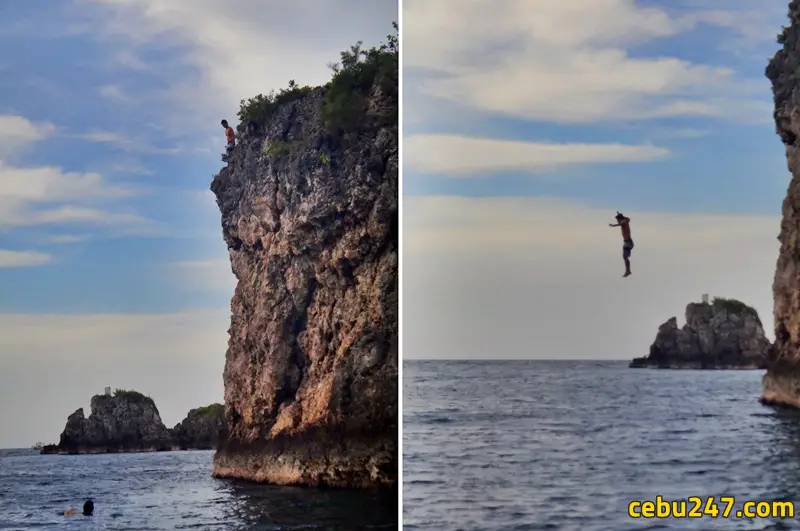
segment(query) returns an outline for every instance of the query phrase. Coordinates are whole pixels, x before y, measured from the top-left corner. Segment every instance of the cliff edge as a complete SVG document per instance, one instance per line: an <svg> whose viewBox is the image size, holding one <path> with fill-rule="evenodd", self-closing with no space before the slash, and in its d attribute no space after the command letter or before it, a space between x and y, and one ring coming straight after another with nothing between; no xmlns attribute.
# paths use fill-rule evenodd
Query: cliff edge
<svg viewBox="0 0 800 531"><path fill-rule="evenodd" d="M736 300L716 298L712 303L689 303L685 310L685 325L679 330L676 317L672 317L660 326L648 356L634 359L629 366L635 368L694 369L764 369L771 345L765 334L756 310Z"/></svg>
<svg viewBox="0 0 800 531"><path fill-rule="evenodd" d="M96 395L91 398L91 414L86 418L82 407L68 417L64 430L57 445L47 445L42 448L42 454L79 454L158 451L171 450L174 445L172 433L164 426L155 403L151 398L134 391L126 391L118 390L114 396Z"/></svg>
<svg viewBox="0 0 800 531"><path fill-rule="evenodd" d="M232 313L224 373L226 429L214 459L214 476L280 484L364 487L395 485L397 477L398 399L398 66L396 37L390 37L389 44L363 52L358 45L343 53L330 84L320 88L300 87L291 81L288 89L241 103L238 144L211 185L221 212L222 230L237 283L231 304Z"/></svg>
<svg viewBox="0 0 800 531"><path fill-rule="evenodd" d="M800 407L800 296L800 201L800 153L798 149L798 135L800 131L800 87L796 73L800 67L800 2L793 0L789 4L789 24L778 36L778 43L783 46L770 61L766 69L766 75L771 82L774 99L774 119L777 133L784 144L788 167L792 177L782 207L782 221L779 235L780 249L773 283L775 342L763 381L762 402Z"/></svg>

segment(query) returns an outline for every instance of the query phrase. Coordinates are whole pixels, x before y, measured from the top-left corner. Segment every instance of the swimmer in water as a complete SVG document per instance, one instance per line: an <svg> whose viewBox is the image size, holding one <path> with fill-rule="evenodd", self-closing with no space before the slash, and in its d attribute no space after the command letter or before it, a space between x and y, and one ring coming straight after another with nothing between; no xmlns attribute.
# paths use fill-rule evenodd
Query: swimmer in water
<svg viewBox="0 0 800 531"><path fill-rule="evenodd" d="M83 510L82 514L85 516L93 516L94 505L93 500L89 499L83 504ZM63 512L64 516L74 516L78 513L76 508L71 508Z"/></svg>

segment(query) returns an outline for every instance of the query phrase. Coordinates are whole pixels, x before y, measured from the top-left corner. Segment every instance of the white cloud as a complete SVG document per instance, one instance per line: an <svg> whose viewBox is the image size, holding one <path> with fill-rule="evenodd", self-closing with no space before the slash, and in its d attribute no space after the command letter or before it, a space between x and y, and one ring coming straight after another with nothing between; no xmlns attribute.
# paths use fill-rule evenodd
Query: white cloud
<svg viewBox="0 0 800 531"><path fill-rule="evenodd" d="M185 261L177 262L170 265L173 273L178 281L195 291L216 292L232 296L236 283L236 279L231 270L230 259L226 258Z"/></svg>
<svg viewBox="0 0 800 531"><path fill-rule="evenodd" d="M110 169L112 173L143 175L152 175L153 171L134 161L129 161L127 162L122 162L112 165Z"/></svg>
<svg viewBox="0 0 800 531"><path fill-rule="evenodd" d="M563 123L578 123L609 120L636 120L673 116L702 116L725 117L731 103L751 98L752 85L740 82L730 68L698 64L672 57L642 58L628 53L631 46L656 39L675 36L702 23L730 27L734 18L722 12L693 12L684 17L675 16L660 8L643 6L633 0L577 0L570 2L543 0L532 6L527 0L472 0L467 10L459 0L430 1L408 0L404 5L404 66L430 69L441 74L419 83L422 94L497 113Z"/></svg>
<svg viewBox="0 0 800 531"><path fill-rule="evenodd" d="M134 71L144 71L149 70L148 66L137 54L130 50L121 50L115 54L114 60L117 64Z"/></svg>
<svg viewBox="0 0 800 531"><path fill-rule="evenodd" d="M686 303L699 300L702 293L738 298L758 309L768 335L772 335L772 279L777 256L780 217L630 212L635 246L632 258L633 276L623 279L620 229L607 227L616 212L576 202L544 198L496 198L418 197L404 197L403 267L404 303L404 357L463 358L565 358L626 359L646 354L660 324L672 316L682 317Z"/></svg>
<svg viewBox="0 0 800 531"><path fill-rule="evenodd" d="M13 155L33 143L43 140L52 135L56 132L56 128L53 124L45 122L41 123L35 123L22 116L14 115L0 115L0 156L4 156Z"/></svg>
<svg viewBox="0 0 800 531"><path fill-rule="evenodd" d="M711 135L711 131L702 129L686 128L678 128L676 129L672 129L664 130L661 135L662 136L670 138L683 139L692 139L703 138Z"/></svg>
<svg viewBox="0 0 800 531"><path fill-rule="evenodd" d="M193 68L192 73L178 67L179 75L164 77L171 84L166 92L136 95L157 100L161 105L157 111L163 113L167 105L173 114L169 119L181 124L218 121L220 115L233 116L240 100L283 87L291 78L302 84L322 84L331 76L326 64L339 58L339 52L359 40L373 45L392 31L391 22L397 19L397 0L382 0L368 3L352 0L304 0L288 3L275 0L239 0L223 3L212 0L198 0L190 3L180 0L87 0L84 5L102 8L92 34L103 39L111 46L118 46L121 41L127 44L115 52L116 59L140 69L148 67L146 58L136 52L139 46L158 46L163 52L161 57L182 53L181 64Z"/></svg>
<svg viewBox="0 0 800 531"><path fill-rule="evenodd" d="M50 263L52 259L51 255L39 252L31 251L20 251L4 250L0 249L0 268L16 268L38 266Z"/></svg>
<svg viewBox="0 0 800 531"><path fill-rule="evenodd" d="M124 225L128 231L149 227L150 222L133 212L118 208L109 211L97 206L135 195L136 190L109 183L98 173L66 172L56 167L38 167L28 168L0 165L0 229L50 224Z"/></svg>
<svg viewBox="0 0 800 531"><path fill-rule="evenodd" d="M136 389L154 398L165 422L170 427L181 420L191 408L223 399L222 374L227 341L228 309L164 314L98 314L76 315L0 314L0 400L15 407L0 408L0 424L10 428L0 433L0 447L26 447L38 441L56 443L68 415L81 406L87 409L91 395L102 393L105 386Z"/></svg>
<svg viewBox="0 0 800 531"><path fill-rule="evenodd" d="M409 171L436 173L447 173L453 176L468 176L493 171L521 170L538 171L552 170L562 167L589 164L629 162L643 162L661 159L669 155L669 150L650 145L555 143L532 142L438 134L421 134L404 137L404 168Z"/></svg>
<svg viewBox="0 0 800 531"><path fill-rule="evenodd" d="M130 103L132 100L119 85L112 84L110 85L104 85L98 88L98 92L101 97L107 100L120 103Z"/></svg>
<svg viewBox="0 0 800 531"><path fill-rule="evenodd" d="M39 239L42 243L51 244L69 244L80 243L88 240L89 236L85 235L67 234L63 234L59 235L53 235L44 237Z"/></svg>
<svg viewBox="0 0 800 531"><path fill-rule="evenodd" d="M154 145L146 139L140 138L132 138L119 133L101 130L96 130L89 132L72 136L91 142L108 144L129 153L171 155L180 154L183 150L179 147L161 148Z"/></svg>

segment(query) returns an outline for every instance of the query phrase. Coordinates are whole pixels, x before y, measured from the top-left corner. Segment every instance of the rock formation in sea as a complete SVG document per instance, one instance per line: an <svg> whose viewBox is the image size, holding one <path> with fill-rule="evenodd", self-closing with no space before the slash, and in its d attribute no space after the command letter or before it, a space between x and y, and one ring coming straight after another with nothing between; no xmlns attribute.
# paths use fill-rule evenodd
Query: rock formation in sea
<svg viewBox="0 0 800 531"><path fill-rule="evenodd" d="M172 434L177 444L180 449L215 449L219 440L219 435L225 428L224 406L220 404L212 404L210 405L190 410L186 418L172 429Z"/></svg>
<svg viewBox="0 0 800 531"><path fill-rule="evenodd" d="M227 426L214 459L214 475L268 483L346 487L392 486L397 480L398 394L398 110L396 37L390 37L389 45L376 50L343 52L341 67L327 86L314 88L291 85L278 93L242 102L238 144L211 185L221 212L222 230L237 283L231 305L232 314L224 375Z"/></svg>
<svg viewBox="0 0 800 531"><path fill-rule="evenodd" d="M212 449L216 447L220 433L225 427L224 408L221 404L214 404L191 410L185 419L170 430L164 426L154 400L136 391L118 390L112 395L97 395L91 398L91 414L86 418L82 407L67 417L67 422L58 444L44 445L40 448L42 454L80 454L103 453L142 452L196 449Z"/></svg>
<svg viewBox="0 0 800 531"><path fill-rule="evenodd" d="M629 366L633 368L698 369L761 369L765 367L771 344L765 335L757 310L737 300L717 298L711 303L689 303L685 310L685 326L678 328L676 317L672 317L660 326L648 356L634 359Z"/></svg>
<svg viewBox="0 0 800 531"><path fill-rule="evenodd" d="M771 82L774 99L774 119L777 133L784 145L788 168L792 176L782 207L782 219L779 236L780 247L773 284L775 340L774 349L770 356L766 373L763 379L762 401L769 404L784 405L800 408L800 150L798 144L800 128L800 79L796 74L800 68L800 1L792 0L789 4L789 23L778 36L778 42L782 47L769 62L765 73Z"/></svg>
<svg viewBox="0 0 800 531"><path fill-rule="evenodd" d="M173 449L174 441L171 431L164 426L154 401L149 397L135 391L118 390L113 396L105 395L94 395L91 400L91 414L85 418L83 407L68 416L66 425L57 445L47 445L42 448L42 453L76 454L162 451Z"/></svg>

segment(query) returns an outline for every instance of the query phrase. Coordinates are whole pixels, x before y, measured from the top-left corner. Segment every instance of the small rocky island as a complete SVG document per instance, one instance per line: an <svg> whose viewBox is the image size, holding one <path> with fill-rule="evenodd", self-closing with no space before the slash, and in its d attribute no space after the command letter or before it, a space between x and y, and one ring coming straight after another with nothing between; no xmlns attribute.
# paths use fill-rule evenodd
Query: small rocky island
<svg viewBox="0 0 800 531"><path fill-rule="evenodd" d="M755 309L735 299L715 298L711 303L705 302L688 304L685 311L685 325L679 329L676 317L672 317L660 326L655 340L647 357L635 358L628 366L632 368L690 369L765 369L771 343L765 336L761 321Z"/></svg>
<svg viewBox="0 0 800 531"><path fill-rule="evenodd" d="M105 395L94 395L91 400L91 414L86 418L82 407L67 417L67 422L58 444L42 446L42 454L81 454L164 451L187 449L214 449L219 439L219 432L225 425L224 408L220 403L191 410L186 418L171 430L164 425L153 399L136 391L118 389L112 394L108 388Z"/></svg>

